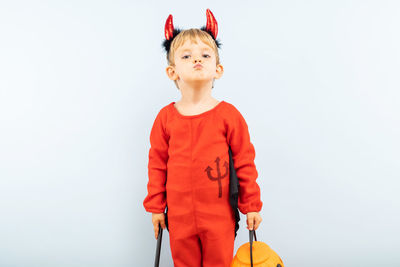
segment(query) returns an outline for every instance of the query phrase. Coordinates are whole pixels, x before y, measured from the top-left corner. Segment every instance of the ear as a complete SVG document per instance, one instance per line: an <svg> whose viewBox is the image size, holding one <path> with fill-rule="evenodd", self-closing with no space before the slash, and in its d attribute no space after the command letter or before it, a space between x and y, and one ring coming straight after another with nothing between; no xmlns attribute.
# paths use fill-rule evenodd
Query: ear
<svg viewBox="0 0 400 267"><path fill-rule="evenodd" d="M222 65L220 64L219 63L216 67L216 73L214 77L216 78L214 79L219 79L223 74L224 73L224 69Z"/></svg>
<svg viewBox="0 0 400 267"><path fill-rule="evenodd" d="M177 80L178 78L178 76L176 72L175 73L175 68L173 66L169 65L166 69L167 76L172 80Z"/></svg>

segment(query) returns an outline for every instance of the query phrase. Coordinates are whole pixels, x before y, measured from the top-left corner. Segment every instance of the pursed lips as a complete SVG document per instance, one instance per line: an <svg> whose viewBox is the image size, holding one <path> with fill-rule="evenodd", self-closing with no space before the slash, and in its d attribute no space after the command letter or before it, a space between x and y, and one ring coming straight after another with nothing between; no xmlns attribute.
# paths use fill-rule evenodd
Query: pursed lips
<svg viewBox="0 0 400 267"><path fill-rule="evenodd" d="M197 64L193 67L196 68L202 68L203 66L201 64Z"/></svg>

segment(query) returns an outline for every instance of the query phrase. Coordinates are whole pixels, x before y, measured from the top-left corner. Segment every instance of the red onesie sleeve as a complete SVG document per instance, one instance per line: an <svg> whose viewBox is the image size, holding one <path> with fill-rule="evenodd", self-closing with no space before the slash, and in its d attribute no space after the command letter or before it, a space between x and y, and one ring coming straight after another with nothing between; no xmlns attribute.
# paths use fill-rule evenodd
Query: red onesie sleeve
<svg viewBox="0 0 400 267"><path fill-rule="evenodd" d="M167 172L168 150L168 141L169 139L165 131L166 113L161 110L156 117L151 130L150 137L150 143L148 167L148 181L147 188L148 194L142 204L147 212L158 213L163 213L166 206L166 184Z"/></svg>
<svg viewBox="0 0 400 267"><path fill-rule="evenodd" d="M232 105L233 111L229 120L227 132L227 140L231 148L236 173L239 180L239 191L238 208L242 214L246 214L249 212L258 212L261 210L263 203L260 198L260 189L256 181L258 174L254 161L255 157L255 150L253 145L251 142L247 124L241 113Z"/></svg>

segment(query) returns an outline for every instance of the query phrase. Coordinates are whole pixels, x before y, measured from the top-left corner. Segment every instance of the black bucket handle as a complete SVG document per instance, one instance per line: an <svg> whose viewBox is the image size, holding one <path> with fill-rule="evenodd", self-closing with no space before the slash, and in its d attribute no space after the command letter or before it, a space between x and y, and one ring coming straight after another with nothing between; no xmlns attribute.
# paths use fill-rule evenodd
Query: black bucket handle
<svg viewBox="0 0 400 267"><path fill-rule="evenodd" d="M155 261L154 265L155 267L159 267L160 256L161 248L162 237L163 229L161 226L160 222L159 225L159 230L157 240L157 246L156 250Z"/></svg>
<svg viewBox="0 0 400 267"><path fill-rule="evenodd" d="M256 233L255 230L249 230L249 234L250 248L250 257L251 267L253 267L253 256L252 254L253 250L252 252L253 248L252 250L253 242L253 234L254 236L255 241L257 241Z"/></svg>

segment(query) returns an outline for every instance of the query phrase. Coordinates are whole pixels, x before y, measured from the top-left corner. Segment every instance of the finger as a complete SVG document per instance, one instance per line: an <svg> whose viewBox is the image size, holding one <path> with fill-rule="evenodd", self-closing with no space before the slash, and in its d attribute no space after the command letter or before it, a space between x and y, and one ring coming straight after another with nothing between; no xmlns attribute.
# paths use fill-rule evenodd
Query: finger
<svg viewBox="0 0 400 267"><path fill-rule="evenodd" d="M256 229L254 230L257 230L261 222L260 220L256 220L254 228Z"/></svg>
<svg viewBox="0 0 400 267"><path fill-rule="evenodd" d="M248 228L250 227L250 223L252 219L250 216L248 216L246 221L247 225L247 229Z"/></svg>
<svg viewBox="0 0 400 267"><path fill-rule="evenodd" d="M161 220L160 222L162 229L165 229L166 227L165 220Z"/></svg>
<svg viewBox="0 0 400 267"><path fill-rule="evenodd" d="M253 230L254 222L254 218L250 218L248 221L248 228L249 230Z"/></svg>
<svg viewBox="0 0 400 267"><path fill-rule="evenodd" d="M158 234L159 228L157 223L154 228L155 235L155 239L159 238L158 237Z"/></svg>

